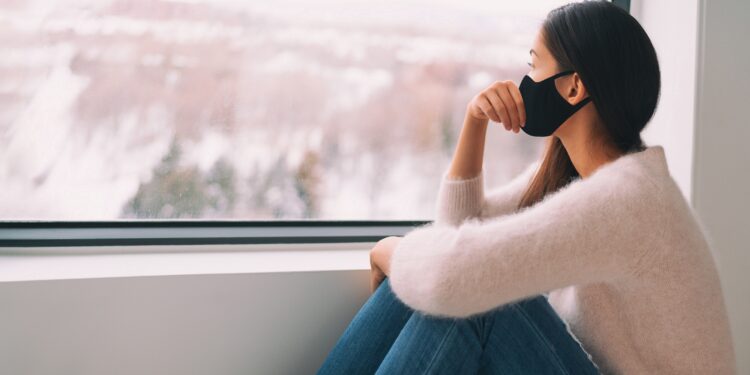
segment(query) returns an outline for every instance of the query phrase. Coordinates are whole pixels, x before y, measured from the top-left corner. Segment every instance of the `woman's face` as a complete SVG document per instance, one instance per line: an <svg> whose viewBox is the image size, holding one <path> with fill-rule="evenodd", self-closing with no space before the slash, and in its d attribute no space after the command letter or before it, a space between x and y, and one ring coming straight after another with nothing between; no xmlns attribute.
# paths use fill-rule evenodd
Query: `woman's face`
<svg viewBox="0 0 750 375"><path fill-rule="evenodd" d="M557 62L546 46L543 34L540 28L535 37L530 52L530 57L529 64L530 70L528 74L531 79L537 82L541 81L554 75L561 72ZM558 92L563 99L573 106L588 96L587 92L579 76L575 73L570 75L563 76L555 79L555 86ZM565 127L565 123L571 123L571 119L586 116L588 112L592 110L590 106L584 106L581 110L577 112L555 131L554 135L561 136L566 132Z"/></svg>
<svg viewBox="0 0 750 375"><path fill-rule="evenodd" d="M546 46L543 34L540 28L535 37L530 52L530 57L529 64L530 70L528 74L534 81L538 82L562 71L561 70L556 60ZM574 105L587 96L585 88L577 74L571 74L555 79L555 85L561 97L572 105Z"/></svg>

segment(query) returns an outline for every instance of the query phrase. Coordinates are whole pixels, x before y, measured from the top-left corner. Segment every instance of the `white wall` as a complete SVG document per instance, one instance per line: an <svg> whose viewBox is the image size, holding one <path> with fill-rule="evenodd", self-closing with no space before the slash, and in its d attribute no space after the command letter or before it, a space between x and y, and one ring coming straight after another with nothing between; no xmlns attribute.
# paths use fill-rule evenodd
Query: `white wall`
<svg viewBox="0 0 750 375"><path fill-rule="evenodd" d="M66 375L197 374L314 374L331 348L369 295L369 270L289 272L170 276L101 278L13 282L0 282L0 374Z"/></svg>
<svg viewBox="0 0 750 375"><path fill-rule="evenodd" d="M750 197L750 158L746 144L750 139L750 121L747 116L750 105L750 43L746 40L750 32L750 2L742 0L634 0L632 10L651 37L660 59L663 83L662 97L656 116L644 134L647 143L665 145L670 170L694 208L715 250L730 317L738 361L738 374L750 374L750 337L750 275L747 271L750 267Z"/></svg>
<svg viewBox="0 0 750 375"><path fill-rule="evenodd" d="M735 340L739 374L750 374L750 284L750 164L750 40L750 3L746 0L701 0L701 41L699 49L698 91L696 107L697 119L695 137L693 177L693 197L694 205L717 250Z"/></svg>
<svg viewBox="0 0 750 375"><path fill-rule="evenodd" d="M631 13L637 18L648 34L655 46L660 65L662 84L660 97L655 116L642 132L644 140L648 145L657 144L664 146L669 168L687 200L691 202L692 182L693 135L695 124L694 108L695 104L696 58L698 27L698 0L634 0L631 4Z"/></svg>

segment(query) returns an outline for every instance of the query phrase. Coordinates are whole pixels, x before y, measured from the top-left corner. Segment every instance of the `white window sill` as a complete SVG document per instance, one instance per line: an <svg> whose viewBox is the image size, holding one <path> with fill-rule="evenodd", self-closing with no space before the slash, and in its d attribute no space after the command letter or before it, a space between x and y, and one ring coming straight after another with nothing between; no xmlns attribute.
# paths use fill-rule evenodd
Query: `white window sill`
<svg viewBox="0 0 750 375"><path fill-rule="evenodd" d="M0 282L128 277L184 275L324 271L355 270L370 270L369 251L376 243L319 243L313 244L217 245L163 246L142 246L134 247L120 246L73 248L0 248Z"/></svg>

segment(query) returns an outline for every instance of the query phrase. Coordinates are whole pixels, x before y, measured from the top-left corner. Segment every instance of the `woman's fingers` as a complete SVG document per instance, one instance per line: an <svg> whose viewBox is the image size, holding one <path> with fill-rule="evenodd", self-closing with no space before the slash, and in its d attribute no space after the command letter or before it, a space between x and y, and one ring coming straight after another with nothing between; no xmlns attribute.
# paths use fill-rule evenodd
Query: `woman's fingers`
<svg viewBox="0 0 750 375"><path fill-rule="evenodd" d="M378 267L374 267L376 268L371 269L370 288L373 293L377 290L378 286L381 284L385 277L385 274Z"/></svg>
<svg viewBox="0 0 750 375"><path fill-rule="evenodd" d="M502 123L507 130L518 133L526 121L526 114L522 98L519 90L513 81L508 80L504 81L497 81L492 84L474 97L467 108L469 113L476 118L484 120L488 119L498 123Z"/></svg>
<svg viewBox="0 0 750 375"><path fill-rule="evenodd" d="M518 87L512 81L508 81L509 83L507 86L509 92L516 105L520 119L521 126L525 125L526 119L525 106L523 102L522 96Z"/></svg>
<svg viewBox="0 0 750 375"><path fill-rule="evenodd" d="M512 122L504 102L498 94L497 89L494 84L491 89L487 91L487 96L493 107L498 114L501 120L497 122L502 122L506 129L506 130L510 130L512 126Z"/></svg>
<svg viewBox="0 0 750 375"><path fill-rule="evenodd" d="M494 109L486 95L484 94L480 94L477 100L477 104L481 111L491 120L496 122L500 122L500 118Z"/></svg>
<svg viewBox="0 0 750 375"><path fill-rule="evenodd" d="M520 130L520 118L516 104L509 92L508 87L508 80L502 84L497 86L497 95L501 98L509 116L509 124L511 128L510 130L516 133Z"/></svg>
<svg viewBox="0 0 750 375"><path fill-rule="evenodd" d="M370 285L371 292L374 292L377 288L379 284L383 277L383 271L379 267L377 263L376 255L377 245L370 251L369 257L371 270Z"/></svg>

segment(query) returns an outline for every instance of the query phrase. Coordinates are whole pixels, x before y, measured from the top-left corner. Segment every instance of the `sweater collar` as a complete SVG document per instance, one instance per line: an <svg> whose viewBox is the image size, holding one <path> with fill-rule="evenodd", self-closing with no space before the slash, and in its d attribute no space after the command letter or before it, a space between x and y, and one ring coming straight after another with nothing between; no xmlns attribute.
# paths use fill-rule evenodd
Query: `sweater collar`
<svg viewBox="0 0 750 375"><path fill-rule="evenodd" d="M654 175L669 176L669 171L663 146L659 145L647 146L643 150L631 151L622 155L616 159L599 167L589 178L596 174L606 174L610 171L615 171L624 168L633 168L643 170L650 175Z"/></svg>
<svg viewBox="0 0 750 375"><path fill-rule="evenodd" d="M644 150L631 153L631 154L627 156L631 156L638 162L652 169L652 171L664 174L668 174L669 172L668 166L663 146L659 145L654 145L652 146L647 146Z"/></svg>

